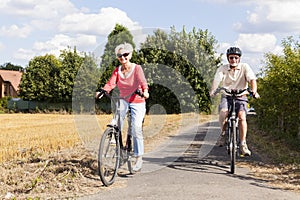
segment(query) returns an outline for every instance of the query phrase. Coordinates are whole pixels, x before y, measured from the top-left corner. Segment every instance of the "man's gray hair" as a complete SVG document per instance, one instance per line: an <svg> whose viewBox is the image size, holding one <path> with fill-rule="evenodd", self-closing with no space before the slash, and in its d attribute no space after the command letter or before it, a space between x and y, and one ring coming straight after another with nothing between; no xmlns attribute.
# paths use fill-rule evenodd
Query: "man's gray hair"
<svg viewBox="0 0 300 200"><path fill-rule="evenodd" d="M130 43L126 43L126 42L122 44L119 44L115 49L115 54L117 55L120 50L123 50L120 52L124 53L126 52L127 53L131 53L133 52L133 48L131 44Z"/></svg>

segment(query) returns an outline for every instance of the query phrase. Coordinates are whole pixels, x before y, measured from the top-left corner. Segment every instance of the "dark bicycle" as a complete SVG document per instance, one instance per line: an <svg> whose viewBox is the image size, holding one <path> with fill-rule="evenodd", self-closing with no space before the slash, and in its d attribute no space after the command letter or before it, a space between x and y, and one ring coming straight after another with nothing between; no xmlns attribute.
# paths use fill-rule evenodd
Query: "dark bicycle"
<svg viewBox="0 0 300 200"><path fill-rule="evenodd" d="M111 96L104 91L101 91L96 99L101 99L104 95L111 99L112 103L116 105L116 110L114 114L114 118L115 124L108 124L106 129L102 135L98 153L98 170L102 183L106 186L113 184L119 168L126 163L127 163L128 170L130 174L133 174L133 164L134 160L132 157L133 153L132 144L132 136L129 134L127 134L126 143L124 145L121 127L120 114L120 99L126 99L127 97L122 98L120 97L115 97ZM139 94L137 95L144 96L138 89L136 92L128 96L129 97L134 94ZM129 114L128 126L130 127L130 116Z"/></svg>
<svg viewBox="0 0 300 200"><path fill-rule="evenodd" d="M240 145L239 127L239 123L238 116L236 112L236 101L246 101L241 99L237 99L243 92L248 91L252 95L252 91L248 88L249 89L241 89L237 90L235 89L229 90L225 88L218 88L215 93L216 94L220 92L220 91L224 91L228 97L229 95L230 97L231 103L231 107L229 108L229 112L227 118L227 124L225 133L226 139L226 146L228 153L230 156L230 173L234 174L235 172L235 168L236 158L241 156L240 152L240 148L239 143Z"/></svg>

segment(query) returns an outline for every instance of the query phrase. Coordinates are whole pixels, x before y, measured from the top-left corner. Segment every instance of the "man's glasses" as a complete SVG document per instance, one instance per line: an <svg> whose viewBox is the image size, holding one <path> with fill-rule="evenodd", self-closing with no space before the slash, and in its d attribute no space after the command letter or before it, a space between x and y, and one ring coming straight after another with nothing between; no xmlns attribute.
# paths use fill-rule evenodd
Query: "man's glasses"
<svg viewBox="0 0 300 200"><path fill-rule="evenodd" d="M238 60L240 58L237 56L229 56L230 61L231 60L235 59Z"/></svg>
<svg viewBox="0 0 300 200"><path fill-rule="evenodd" d="M131 53L124 53L122 54L117 54L117 57L120 58L123 56L126 57Z"/></svg>

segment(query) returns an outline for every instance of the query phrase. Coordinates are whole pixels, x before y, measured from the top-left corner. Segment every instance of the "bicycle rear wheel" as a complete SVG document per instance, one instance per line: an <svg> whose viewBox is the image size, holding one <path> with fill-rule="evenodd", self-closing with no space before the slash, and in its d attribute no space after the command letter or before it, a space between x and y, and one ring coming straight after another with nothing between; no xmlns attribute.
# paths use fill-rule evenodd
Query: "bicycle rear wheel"
<svg viewBox="0 0 300 200"><path fill-rule="evenodd" d="M120 156L120 147L118 139L116 138L116 134L113 128L107 128L103 134L101 140L98 155L98 169L101 180L104 185L107 186L111 185L114 181L117 174L117 170L119 166Z"/></svg>
<svg viewBox="0 0 300 200"><path fill-rule="evenodd" d="M235 172L235 167L236 157L237 147L236 138L237 134L236 129L236 123L233 119L232 124L230 138L230 156L231 160L230 165L230 171L233 175Z"/></svg>

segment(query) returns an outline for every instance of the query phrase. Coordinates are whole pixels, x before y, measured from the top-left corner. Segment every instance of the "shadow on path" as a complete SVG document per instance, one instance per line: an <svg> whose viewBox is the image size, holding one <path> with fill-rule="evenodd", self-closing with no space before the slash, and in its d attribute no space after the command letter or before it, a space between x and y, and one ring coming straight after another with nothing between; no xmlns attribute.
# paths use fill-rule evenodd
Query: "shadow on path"
<svg viewBox="0 0 300 200"><path fill-rule="evenodd" d="M282 189L267 185L268 181L253 177L254 176L249 175L249 170L239 167L238 164L240 162L257 162L262 160L259 155L252 151L253 155L250 157L243 157L237 158L237 167L235 175L230 173L230 158L227 152L226 147L220 147L215 145L215 143L209 143L205 142L205 139L209 133L209 129L206 125L198 127L198 131L194 138L194 139L185 152L171 164L170 163L167 167L177 170L181 170L188 171L196 173L203 173L216 174L236 178L242 180L246 180L251 181L251 185L257 186L265 188L281 190ZM212 149L206 156L200 156L201 149L205 148ZM212 122L209 126L215 130L216 122ZM159 161L154 159L148 161L152 162L162 162L163 159ZM218 132L214 133L218 136Z"/></svg>

